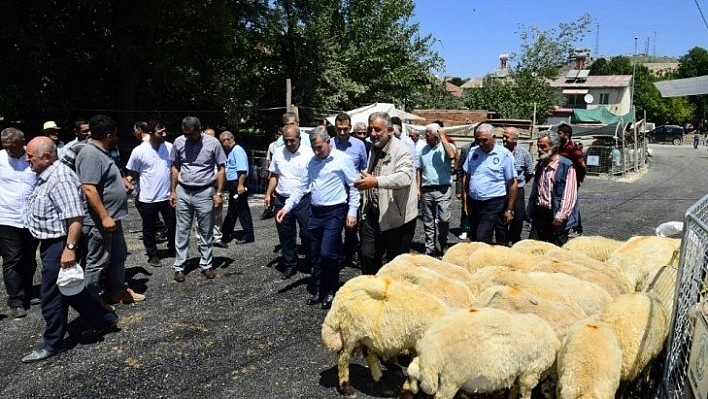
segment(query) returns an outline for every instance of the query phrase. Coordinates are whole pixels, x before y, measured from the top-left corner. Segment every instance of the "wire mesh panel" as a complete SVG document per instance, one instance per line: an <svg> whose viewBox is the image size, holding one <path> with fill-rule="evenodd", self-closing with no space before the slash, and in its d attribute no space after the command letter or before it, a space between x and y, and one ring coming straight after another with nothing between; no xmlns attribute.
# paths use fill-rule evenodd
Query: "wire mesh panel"
<svg viewBox="0 0 708 399"><path fill-rule="evenodd" d="M693 205L686 213L681 250L681 257L671 333L667 347L667 357L660 392L660 398L698 398L705 399L708 395L702 388L708 385L708 342L708 333L702 334L708 311L707 283L708 267L708 195ZM692 340L696 339L706 340L705 345L695 345Z"/></svg>

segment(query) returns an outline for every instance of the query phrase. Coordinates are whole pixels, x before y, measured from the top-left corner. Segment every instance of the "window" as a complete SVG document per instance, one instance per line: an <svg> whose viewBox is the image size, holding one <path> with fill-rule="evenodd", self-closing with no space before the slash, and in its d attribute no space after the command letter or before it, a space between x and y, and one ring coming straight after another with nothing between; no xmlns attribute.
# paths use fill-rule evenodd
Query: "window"
<svg viewBox="0 0 708 399"><path fill-rule="evenodd" d="M563 97L565 97L565 102L564 107L567 108L582 108L582 109L586 108L586 104L584 100L584 94L567 94Z"/></svg>
<svg viewBox="0 0 708 399"><path fill-rule="evenodd" d="M609 105L609 93L600 93L598 104L601 105Z"/></svg>

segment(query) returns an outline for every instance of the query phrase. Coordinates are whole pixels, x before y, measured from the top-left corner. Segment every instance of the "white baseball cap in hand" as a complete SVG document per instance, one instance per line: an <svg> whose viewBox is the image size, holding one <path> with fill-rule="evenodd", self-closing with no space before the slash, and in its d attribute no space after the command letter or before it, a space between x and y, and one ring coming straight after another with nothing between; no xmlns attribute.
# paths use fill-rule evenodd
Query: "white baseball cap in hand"
<svg viewBox="0 0 708 399"><path fill-rule="evenodd" d="M72 296L81 292L84 288L84 272L79 264L75 264L68 268L60 268L57 280L57 285L61 293L66 296Z"/></svg>

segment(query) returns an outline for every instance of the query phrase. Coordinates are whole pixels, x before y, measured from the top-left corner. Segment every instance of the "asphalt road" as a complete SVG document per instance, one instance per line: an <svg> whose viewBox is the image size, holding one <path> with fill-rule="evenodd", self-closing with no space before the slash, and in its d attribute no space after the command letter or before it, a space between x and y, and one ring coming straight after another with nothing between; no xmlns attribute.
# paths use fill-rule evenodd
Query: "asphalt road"
<svg viewBox="0 0 708 399"><path fill-rule="evenodd" d="M39 307L33 307L26 318L16 321L9 316L4 289L0 294L0 397L14 398L41 397L121 397L337 398L335 356L325 351L320 342L320 327L326 311L305 305L309 275L300 273L284 284L276 267L278 254L273 252L277 239L273 220L257 220L262 207L254 197L252 203L257 242L223 249L215 248L217 279L207 280L197 271L189 273L184 284L173 283L171 267L154 268L148 265L138 233L139 217L132 207L126 231L130 254L125 267L135 290L147 294L148 300L136 305L123 305L118 308L121 331L107 335L101 342L82 342L79 332L86 327L70 312L69 350L44 362L28 365L20 362L21 357L40 345L44 324ZM704 146L695 151L691 146L652 145L654 155L645 174L631 183L603 178L589 178L580 191L585 234L625 239L633 235L651 235L658 224L672 220L682 220L686 209L708 192L708 151ZM384 386L393 387L393 394L374 385L360 357L351 367L351 379L359 398L394 397L402 375L385 371ZM415 240L418 249L422 248L422 227L419 223ZM357 275L356 268L342 271L342 281ZM459 217L458 201L453 208L453 227ZM196 262L195 248L189 252Z"/></svg>

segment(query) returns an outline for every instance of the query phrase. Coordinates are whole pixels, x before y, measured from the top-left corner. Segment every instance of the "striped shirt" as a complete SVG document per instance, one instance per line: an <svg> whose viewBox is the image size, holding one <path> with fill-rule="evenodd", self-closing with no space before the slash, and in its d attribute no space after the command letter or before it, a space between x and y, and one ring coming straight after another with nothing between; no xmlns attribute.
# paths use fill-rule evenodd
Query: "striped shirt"
<svg viewBox="0 0 708 399"><path fill-rule="evenodd" d="M79 179L71 169L59 161L55 161L37 177L37 184L30 198L28 220L28 227L32 235L39 240L59 238L67 235L68 229L67 220L77 217L85 217L84 204L84 196Z"/></svg>
<svg viewBox="0 0 708 399"><path fill-rule="evenodd" d="M555 177L558 166L559 160L555 160L544 167L539 180L537 205L551 210L552 190L555 183ZM577 200L577 188L576 173L574 168L569 168L567 173L564 193L561 201L560 208L557 212L554 218L564 220L568 219Z"/></svg>
<svg viewBox="0 0 708 399"><path fill-rule="evenodd" d="M517 173L517 187L522 189L525 185L527 175L534 175L534 167L532 158L528 150L517 145L512 152L514 159L514 165L516 169Z"/></svg>

